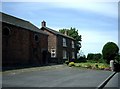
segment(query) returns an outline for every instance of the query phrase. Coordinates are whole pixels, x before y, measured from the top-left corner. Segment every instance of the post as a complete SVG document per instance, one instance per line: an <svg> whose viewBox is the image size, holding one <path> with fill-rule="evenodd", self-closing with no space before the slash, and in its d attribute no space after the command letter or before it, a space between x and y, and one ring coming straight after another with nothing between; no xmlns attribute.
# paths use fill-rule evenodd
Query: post
<svg viewBox="0 0 120 89"><path fill-rule="evenodd" d="M114 71L114 60L110 60L110 65L111 71Z"/></svg>

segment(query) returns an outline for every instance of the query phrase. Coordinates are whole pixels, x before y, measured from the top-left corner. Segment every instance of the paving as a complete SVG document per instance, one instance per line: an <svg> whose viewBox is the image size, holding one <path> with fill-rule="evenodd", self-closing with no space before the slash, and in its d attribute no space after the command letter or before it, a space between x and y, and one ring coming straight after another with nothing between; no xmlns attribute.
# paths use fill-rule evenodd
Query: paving
<svg viewBox="0 0 120 89"><path fill-rule="evenodd" d="M96 70L85 69L70 67L63 65L56 65L54 66L42 67L27 69L20 70L8 71L2 73L2 87L96 87L100 85L103 81L113 73L112 71Z"/></svg>

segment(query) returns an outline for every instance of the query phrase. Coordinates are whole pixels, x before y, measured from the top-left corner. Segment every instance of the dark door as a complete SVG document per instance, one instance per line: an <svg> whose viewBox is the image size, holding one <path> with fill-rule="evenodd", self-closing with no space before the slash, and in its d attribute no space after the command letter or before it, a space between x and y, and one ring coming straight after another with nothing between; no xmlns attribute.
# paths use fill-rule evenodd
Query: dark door
<svg viewBox="0 0 120 89"><path fill-rule="evenodd" d="M47 62L47 51L45 49L42 53L42 60L43 64L47 64L48 60Z"/></svg>

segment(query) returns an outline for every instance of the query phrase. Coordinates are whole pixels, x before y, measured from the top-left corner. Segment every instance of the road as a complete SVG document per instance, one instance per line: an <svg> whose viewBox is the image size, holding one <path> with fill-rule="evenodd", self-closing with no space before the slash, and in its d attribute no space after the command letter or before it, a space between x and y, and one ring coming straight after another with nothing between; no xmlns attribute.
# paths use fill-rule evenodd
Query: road
<svg viewBox="0 0 120 89"><path fill-rule="evenodd" d="M96 87L100 85L107 77L113 73L113 72L110 71L96 70L83 69L70 67L62 65L58 65L60 66L55 66L51 68L41 69L38 68L32 71L32 70L21 72L21 70L20 70L16 72L12 71L14 72L7 72L3 73L2 78L2 87Z"/></svg>
<svg viewBox="0 0 120 89"><path fill-rule="evenodd" d="M114 88L118 89L119 88L120 89L120 79L119 81L120 77L120 73L116 73L110 80L106 85L105 88L112 87L110 88L116 89Z"/></svg>

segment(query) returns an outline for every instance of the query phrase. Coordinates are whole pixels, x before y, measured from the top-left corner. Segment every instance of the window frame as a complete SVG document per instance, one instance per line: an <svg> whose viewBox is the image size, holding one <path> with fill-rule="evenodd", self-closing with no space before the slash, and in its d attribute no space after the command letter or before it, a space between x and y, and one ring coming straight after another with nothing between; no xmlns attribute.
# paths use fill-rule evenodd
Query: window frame
<svg viewBox="0 0 120 89"><path fill-rule="evenodd" d="M75 52L72 52L72 59L75 59Z"/></svg>
<svg viewBox="0 0 120 89"><path fill-rule="evenodd" d="M39 42L40 41L40 37L39 34L35 33L34 36L34 38L35 42ZM38 37L36 41L36 35Z"/></svg>
<svg viewBox="0 0 120 89"><path fill-rule="evenodd" d="M65 50L63 50L63 59L67 59L67 51Z"/></svg>
<svg viewBox="0 0 120 89"><path fill-rule="evenodd" d="M51 50L51 58L55 58L56 56L56 50L57 49L53 48ZM55 56L52 55L53 53L54 55ZM53 51L54 49L54 53Z"/></svg>
<svg viewBox="0 0 120 89"><path fill-rule="evenodd" d="M76 42L72 41L72 48L75 48L75 43Z"/></svg>
<svg viewBox="0 0 120 89"><path fill-rule="evenodd" d="M63 47L67 47L67 43L66 38L63 38Z"/></svg>

